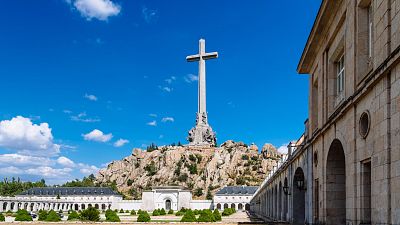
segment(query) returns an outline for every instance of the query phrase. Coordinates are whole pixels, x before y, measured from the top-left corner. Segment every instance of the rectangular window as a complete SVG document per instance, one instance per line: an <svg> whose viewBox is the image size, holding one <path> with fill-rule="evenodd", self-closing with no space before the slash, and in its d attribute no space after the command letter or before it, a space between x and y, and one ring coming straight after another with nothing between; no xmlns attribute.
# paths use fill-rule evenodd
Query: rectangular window
<svg viewBox="0 0 400 225"><path fill-rule="evenodd" d="M373 23L372 5L373 4L370 4L367 9L368 25L368 55L370 59L372 56L372 41Z"/></svg>
<svg viewBox="0 0 400 225"><path fill-rule="evenodd" d="M336 91L337 97L342 97L342 95L344 88L345 71L344 58L344 54L342 54L336 63Z"/></svg>

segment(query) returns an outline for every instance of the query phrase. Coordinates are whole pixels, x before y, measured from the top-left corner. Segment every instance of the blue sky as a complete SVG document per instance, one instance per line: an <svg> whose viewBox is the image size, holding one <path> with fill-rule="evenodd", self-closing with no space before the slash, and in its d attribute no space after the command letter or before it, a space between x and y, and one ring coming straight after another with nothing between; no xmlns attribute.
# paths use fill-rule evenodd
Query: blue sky
<svg viewBox="0 0 400 225"><path fill-rule="evenodd" d="M307 117L307 101L308 76L296 74L296 67L321 1L217 1L205 0L200 3L192 1L108 0L49 0L43 1L5 1L0 9L0 74L1 78L0 101L0 177L19 176L26 180L34 180L43 177L51 183L58 183L83 176L103 167L105 163L123 158L131 153L132 148L145 146L153 142L162 145L180 141L185 143L188 130L194 125L197 106L197 64L185 62L185 56L198 53L198 39L206 38L206 51L219 51L219 59L207 61L207 106L210 124L217 133L218 144L230 139L247 143L255 142L260 148L264 143L271 143L279 147L300 136L304 129L303 123Z"/></svg>

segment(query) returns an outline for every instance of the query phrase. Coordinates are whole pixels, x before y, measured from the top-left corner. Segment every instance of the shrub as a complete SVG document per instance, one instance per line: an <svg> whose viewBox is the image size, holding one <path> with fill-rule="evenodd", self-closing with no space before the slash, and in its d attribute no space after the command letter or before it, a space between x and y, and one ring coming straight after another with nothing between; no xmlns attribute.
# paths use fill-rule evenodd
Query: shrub
<svg viewBox="0 0 400 225"><path fill-rule="evenodd" d="M249 160L249 156L244 154L242 156L242 160Z"/></svg>
<svg viewBox="0 0 400 225"><path fill-rule="evenodd" d="M111 210L107 210L105 214L106 220L108 222L121 222L120 218L119 217L116 212Z"/></svg>
<svg viewBox="0 0 400 225"><path fill-rule="evenodd" d="M190 210L187 210L184 214L184 215L181 220L181 222L196 222L196 218L195 215L192 210L188 209Z"/></svg>
<svg viewBox="0 0 400 225"><path fill-rule="evenodd" d="M124 210L122 209L120 209L119 213L124 213Z"/></svg>
<svg viewBox="0 0 400 225"><path fill-rule="evenodd" d="M178 180L179 182L183 182L187 181L188 177L189 176L185 173L184 173L180 175L179 174Z"/></svg>
<svg viewBox="0 0 400 225"><path fill-rule="evenodd" d="M223 212L222 211L222 216L228 216L233 214L237 211L233 208L225 208Z"/></svg>
<svg viewBox="0 0 400 225"><path fill-rule="evenodd" d="M215 209L213 212L213 214L216 222L217 221L221 221L222 219L221 215L218 209Z"/></svg>
<svg viewBox="0 0 400 225"><path fill-rule="evenodd" d="M52 222L56 222L61 221L61 219L59 215L54 211L52 210L50 210L45 220L45 221Z"/></svg>
<svg viewBox="0 0 400 225"><path fill-rule="evenodd" d="M75 211L71 211L69 215L68 216L68 220L78 220L79 218L79 214Z"/></svg>
<svg viewBox="0 0 400 225"><path fill-rule="evenodd" d="M32 221L32 218L28 212L24 209L21 209L17 211L17 214L15 218L15 221Z"/></svg>
<svg viewBox="0 0 400 225"><path fill-rule="evenodd" d="M153 216L160 216L160 213L159 209L155 209L152 213Z"/></svg>
<svg viewBox="0 0 400 225"><path fill-rule="evenodd" d="M144 168L147 172L148 177L149 176L152 176L156 174L157 173L157 169L155 164L153 160L152 162L144 167Z"/></svg>
<svg viewBox="0 0 400 225"><path fill-rule="evenodd" d="M203 194L203 189L202 188L198 188L194 191L194 195L199 197L200 196L204 195Z"/></svg>
<svg viewBox="0 0 400 225"><path fill-rule="evenodd" d="M130 215L136 215L136 211L135 210L131 210Z"/></svg>
<svg viewBox="0 0 400 225"><path fill-rule="evenodd" d="M177 216L181 216L185 214L184 212L180 211L178 211L178 213L177 211L175 215Z"/></svg>
<svg viewBox="0 0 400 225"><path fill-rule="evenodd" d="M196 209L192 212L196 215L199 215L201 210Z"/></svg>
<svg viewBox="0 0 400 225"><path fill-rule="evenodd" d="M129 213L129 210L125 210L125 213Z"/></svg>
<svg viewBox="0 0 400 225"><path fill-rule="evenodd" d="M171 208L168 212L168 214L174 214L174 212Z"/></svg>
<svg viewBox="0 0 400 225"><path fill-rule="evenodd" d="M38 214L38 220L41 221L45 221L47 217L48 213L46 210L40 210Z"/></svg>
<svg viewBox="0 0 400 225"><path fill-rule="evenodd" d="M166 212L164 208L163 208L159 211L160 213L160 215L166 215Z"/></svg>
<svg viewBox="0 0 400 225"><path fill-rule="evenodd" d="M189 160L191 161L196 162L197 158L193 155L191 155L193 154L189 155Z"/></svg>
<svg viewBox="0 0 400 225"><path fill-rule="evenodd" d="M1 222L5 221L5 217L1 212L0 214L0 222Z"/></svg>
<svg viewBox="0 0 400 225"><path fill-rule="evenodd" d="M92 207L89 207L81 212L81 214L80 219L84 221L99 221L100 219L100 214L98 210Z"/></svg>
<svg viewBox="0 0 400 225"><path fill-rule="evenodd" d="M151 219L149 215L146 211L142 211L139 215L137 219L137 222L149 222Z"/></svg>
<svg viewBox="0 0 400 225"><path fill-rule="evenodd" d="M188 169L191 175L192 174L197 174L197 164L190 164L188 167Z"/></svg>
<svg viewBox="0 0 400 225"><path fill-rule="evenodd" d="M213 214L211 210L207 209L200 211L200 216L198 217L197 222L214 222L216 221Z"/></svg>

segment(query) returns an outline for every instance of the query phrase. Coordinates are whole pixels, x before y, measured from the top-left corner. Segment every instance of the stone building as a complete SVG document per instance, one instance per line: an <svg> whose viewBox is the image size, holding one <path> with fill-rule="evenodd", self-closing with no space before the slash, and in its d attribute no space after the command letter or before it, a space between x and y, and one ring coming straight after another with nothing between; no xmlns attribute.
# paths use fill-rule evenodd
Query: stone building
<svg viewBox="0 0 400 225"><path fill-rule="evenodd" d="M240 211L249 210L250 208L250 201L253 195L256 191L258 188L258 186L226 186L217 192L213 198L213 203L215 208L219 210L222 210L226 208L233 208Z"/></svg>
<svg viewBox="0 0 400 225"><path fill-rule="evenodd" d="M251 204L252 210L265 219L290 221L294 224L400 224L400 40L400 0L323 0L298 66L298 73L309 74L309 117L305 124L305 132L299 142L290 144L288 157L283 159L265 181L252 200Z"/></svg>

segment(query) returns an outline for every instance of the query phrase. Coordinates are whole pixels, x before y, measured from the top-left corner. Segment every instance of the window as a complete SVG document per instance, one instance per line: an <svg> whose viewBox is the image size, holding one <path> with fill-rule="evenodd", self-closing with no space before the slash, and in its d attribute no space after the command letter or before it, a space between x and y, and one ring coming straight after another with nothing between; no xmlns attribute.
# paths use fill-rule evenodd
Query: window
<svg viewBox="0 0 400 225"><path fill-rule="evenodd" d="M367 9L368 25L368 55L370 59L372 56L372 41L373 23L372 5L371 2Z"/></svg>
<svg viewBox="0 0 400 225"><path fill-rule="evenodd" d="M336 63L336 91L337 97L343 97L342 95L344 88L345 71L344 60L344 54L342 54Z"/></svg>

